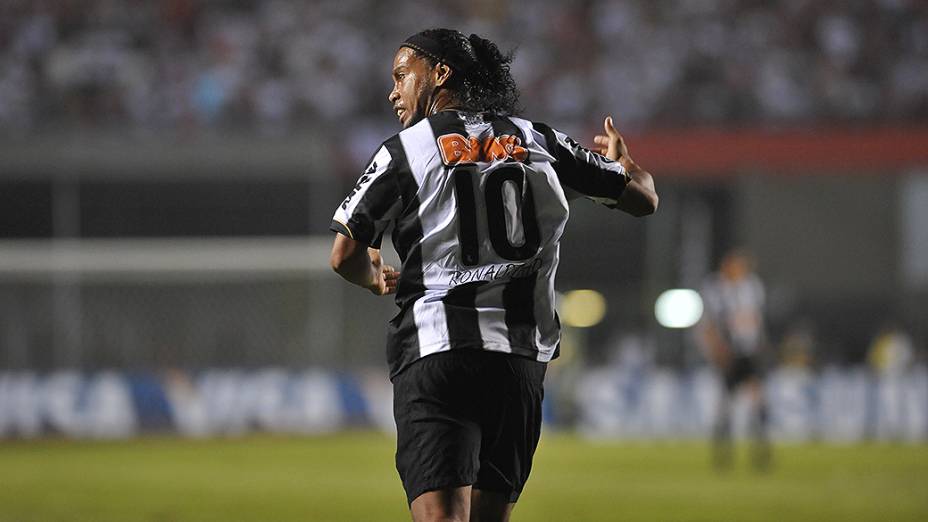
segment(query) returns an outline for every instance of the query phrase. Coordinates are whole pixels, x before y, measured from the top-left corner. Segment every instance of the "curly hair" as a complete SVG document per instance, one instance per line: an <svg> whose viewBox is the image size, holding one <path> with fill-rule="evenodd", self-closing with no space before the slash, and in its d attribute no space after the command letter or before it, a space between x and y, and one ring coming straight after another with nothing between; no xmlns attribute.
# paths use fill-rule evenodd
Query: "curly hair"
<svg viewBox="0 0 928 522"><path fill-rule="evenodd" d="M418 34L438 42L441 46L453 71L448 86L458 94L466 109L481 112L487 112L499 115L511 115L521 110L519 103L519 92L510 71L510 65L513 59L513 52L502 53L496 44L475 34L467 36L456 30L441 28L424 30ZM413 49L417 55L427 60L432 66L439 62L438 58Z"/></svg>

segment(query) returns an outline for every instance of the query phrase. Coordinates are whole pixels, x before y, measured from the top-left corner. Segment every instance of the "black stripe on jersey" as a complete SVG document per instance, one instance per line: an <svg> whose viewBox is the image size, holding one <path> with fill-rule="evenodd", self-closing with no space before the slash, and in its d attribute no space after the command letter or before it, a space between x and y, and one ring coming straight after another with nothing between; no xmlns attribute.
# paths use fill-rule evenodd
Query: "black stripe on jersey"
<svg viewBox="0 0 928 522"><path fill-rule="evenodd" d="M429 123L436 141L437 148L437 138L446 134L458 134L467 137L465 122L459 115L458 111L449 110L439 112L429 118Z"/></svg>
<svg viewBox="0 0 928 522"><path fill-rule="evenodd" d="M498 137L504 135L510 135L519 137L523 145L527 142L522 129L506 116L492 116L491 123L493 130L494 136Z"/></svg>
<svg viewBox="0 0 928 522"><path fill-rule="evenodd" d="M395 183L402 210L396 224L393 236L393 243L404 265L413 260L407 260L413 246L418 244L424 235L418 213L420 205L418 194L419 187L409 165L405 150L398 135L395 135L384 142L384 146L391 155ZM421 257L418 262L421 269Z"/></svg>
<svg viewBox="0 0 928 522"><path fill-rule="evenodd" d="M343 223L336 220L332 220L330 225L329 230L339 233L352 239L354 239L352 231Z"/></svg>
<svg viewBox="0 0 928 522"><path fill-rule="evenodd" d="M458 285L450 289L442 299L447 323L449 344L451 349L460 348L470 348L479 347L482 342L476 305L476 298L479 288L489 283L486 280Z"/></svg>
<svg viewBox="0 0 928 522"><path fill-rule="evenodd" d="M382 236L382 229L379 234L374 223L388 215L392 206L396 204L399 197L399 189L390 169L396 165L392 160L386 172L372 182L358 201L347 224L352 233L351 237L379 249ZM362 216L368 219L360 219Z"/></svg>
<svg viewBox="0 0 928 522"><path fill-rule="evenodd" d="M532 347L537 350L535 335L537 325L534 312L534 294L536 282L536 275L513 279L506 284L503 290L503 304L505 311L505 322L507 327L510 346L522 348Z"/></svg>
<svg viewBox="0 0 928 522"><path fill-rule="evenodd" d="M387 346L387 356L391 379L410 363L419 357L418 336L412 304L426 292L423 282L423 266L421 252L421 242L423 238L423 228L418 214L420 205L418 194L418 185L413 175L399 136L395 135L384 143L392 158L397 189L403 205L403 213L396 222L393 235L393 243L403 263L395 300L400 309L397 315L391 320Z"/></svg>
<svg viewBox="0 0 928 522"><path fill-rule="evenodd" d="M585 149L570 139L573 150L568 149L560 144L553 129L541 122L532 122L533 128L537 130L545 137L547 151L557 159L552 165L562 184L587 196L617 199L625 189L626 183L626 178L611 171L604 170L595 165L577 158L577 154L595 154Z"/></svg>

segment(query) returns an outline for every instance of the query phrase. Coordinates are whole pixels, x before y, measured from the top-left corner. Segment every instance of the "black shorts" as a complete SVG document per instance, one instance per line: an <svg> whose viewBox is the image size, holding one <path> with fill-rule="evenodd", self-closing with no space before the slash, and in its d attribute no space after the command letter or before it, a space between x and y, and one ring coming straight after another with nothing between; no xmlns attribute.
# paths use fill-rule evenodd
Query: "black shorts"
<svg viewBox="0 0 928 522"><path fill-rule="evenodd" d="M543 381L547 364L519 356L476 350L460 349L430 355L418 360L394 378L394 412L398 433L396 463L409 503L426 491L470 485L478 489L506 494L512 503L517 500L530 473L533 455L539 441L542 415Z"/></svg>
<svg viewBox="0 0 928 522"><path fill-rule="evenodd" d="M733 357L728 367L724 373L724 383L727 390L732 391L739 386L752 378L762 378L762 366L758 357L754 355L737 354Z"/></svg>

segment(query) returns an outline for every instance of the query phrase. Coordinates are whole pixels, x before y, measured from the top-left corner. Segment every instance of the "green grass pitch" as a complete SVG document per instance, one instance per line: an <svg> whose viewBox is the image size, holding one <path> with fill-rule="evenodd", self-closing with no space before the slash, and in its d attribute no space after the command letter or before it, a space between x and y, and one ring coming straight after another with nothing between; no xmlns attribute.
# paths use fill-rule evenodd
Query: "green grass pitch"
<svg viewBox="0 0 928 522"><path fill-rule="evenodd" d="M393 467L393 439L375 433L352 433L320 437L290 438L262 436L217 440L157 438L112 442L78 442L58 440L0 442L0 522L90 521L94 522L253 521L357 521L372 522L409 520L402 490ZM893 521L928 521L928 445L781 445L776 448L774 468L767 474L752 473L742 458L731 472L719 475L710 468L706 445L697 443L598 443L546 432L539 449L533 475L512 518L517 521Z"/></svg>

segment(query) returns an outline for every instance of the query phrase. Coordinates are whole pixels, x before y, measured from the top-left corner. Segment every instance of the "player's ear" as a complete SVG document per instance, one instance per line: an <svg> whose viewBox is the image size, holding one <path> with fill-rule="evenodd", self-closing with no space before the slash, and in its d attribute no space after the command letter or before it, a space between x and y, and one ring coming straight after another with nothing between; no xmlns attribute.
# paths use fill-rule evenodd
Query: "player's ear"
<svg viewBox="0 0 928 522"><path fill-rule="evenodd" d="M434 82L436 87L444 85L450 78L452 74L452 69L447 65L443 63L437 63L433 69L433 76Z"/></svg>

